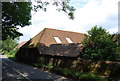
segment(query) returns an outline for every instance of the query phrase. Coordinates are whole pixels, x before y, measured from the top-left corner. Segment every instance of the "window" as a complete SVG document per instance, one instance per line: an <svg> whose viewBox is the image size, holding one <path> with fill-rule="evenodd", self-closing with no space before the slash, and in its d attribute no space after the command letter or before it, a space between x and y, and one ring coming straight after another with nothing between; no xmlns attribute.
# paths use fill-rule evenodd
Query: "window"
<svg viewBox="0 0 120 81"><path fill-rule="evenodd" d="M62 43L60 39L58 38L60 37L54 37L55 41L58 43Z"/></svg>
<svg viewBox="0 0 120 81"><path fill-rule="evenodd" d="M70 40L72 39L66 37L66 39L68 42L69 43L74 43Z"/></svg>

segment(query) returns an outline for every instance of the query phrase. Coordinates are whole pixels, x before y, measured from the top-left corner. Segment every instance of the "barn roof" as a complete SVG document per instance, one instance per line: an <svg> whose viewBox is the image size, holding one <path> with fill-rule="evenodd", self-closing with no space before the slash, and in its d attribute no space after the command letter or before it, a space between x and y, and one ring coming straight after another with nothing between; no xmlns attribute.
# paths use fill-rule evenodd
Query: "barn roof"
<svg viewBox="0 0 120 81"><path fill-rule="evenodd" d="M22 42L15 47L14 50L18 49L24 45L27 41L24 41Z"/></svg>
<svg viewBox="0 0 120 81"><path fill-rule="evenodd" d="M54 29L49 28L45 28L44 30L39 33L34 37L31 39L21 47L24 48L37 48L40 54L45 55L60 56L73 57L77 57L81 51L82 51L83 47L81 43L82 42L84 38L84 34L75 32L66 31Z"/></svg>
<svg viewBox="0 0 120 81"><path fill-rule="evenodd" d="M72 44L53 44L47 47L45 47L41 48L41 47L42 46L38 47L39 51L40 54L45 55L59 56L72 57L76 57L80 55L80 51L81 53L84 46L82 44L78 43L74 43Z"/></svg>
<svg viewBox="0 0 120 81"><path fill-rule="evenodd" d="M73 32L69 31L58 30L56 29L46 28L43 30L31 39L22 47L34 47L39 43L43 43L47 46L50 46L52 44L62 44L77 43L81 43L84 38L84 34L82 33Z"/></svg>

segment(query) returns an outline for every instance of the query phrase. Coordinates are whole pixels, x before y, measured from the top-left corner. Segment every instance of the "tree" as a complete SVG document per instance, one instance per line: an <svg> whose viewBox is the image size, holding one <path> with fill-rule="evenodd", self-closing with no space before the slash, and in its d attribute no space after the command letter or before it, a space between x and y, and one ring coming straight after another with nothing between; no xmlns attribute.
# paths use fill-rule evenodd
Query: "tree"
<svg viewBox="0 0 120 81"><path fill-rule="evenodd" d="M106 30L101 27L94 26L91 30L89 30L87 35L86 35L84 40L83 43L83 44L85 47L82 57L84 58L98 60L114 60L116 55L115 52L116 45L112 39L110 34L108 33L110 32L106 32Z"/></svg>
<svg viewBox="0 0 120 81"><path fill-rule="evenodd" d="M39 9L43 9L45 11L47 10L46 6L50 4L54 5L56 6L58 11L63 11L67 13L70 18L70 19L74 19L74 13L73 13L75 9L73 6L70 6L68 5L70 0L66 0L62 1L62 0L61 1L55 0L51 2L46 0L47 1L43 0L38 0L37 3L39 4L35 5L31 5L33 4L30 2L2 2L2 40L6 40L9 36L10 37L14 39L15 38L23 35L22 33L18 32L19 27L23 27L31 24L30 20L31 18L31 11L32 9L37 12Z"/></svg>
<svg viewBox="0 0 120 81"><path fill-rule="evenodd" d="M48 9L45 7L51 4L57 7L57 9L55 10L59 11L63 11L68 14L68 15L70 19L74 19L75 18L74 15L75 8L72 6L70 6L69 2L71 1L69 0L56 0L52 1L52 0L51 1L47 0L40 0L36 1L37 3L38 4L33 6L35 7L33 7L36 12L40 9L43 9L45 11Z"/></svg>
<svg viewBox="0 0 120 81"><path fill-rule="evenodd" d="M13 38L13 39L22 35L22 33L18 32L18 28L19 30L18 26L23 27L27 25L30 25L31 23L30 21L31 17L31 13L30 13L32 8L31 5L31 3L29 2L11 2L13 3L9 2L2 2L2 40L5 40L9 37Z"/></svg>
<svg viewBox="0 0 120 81"><path fill-rule="evenodd" d="M18 45L17 40L18 42L18 38L17 38L13 40L12 38L8 37L9 38L3 41L2 42L2 49L3 51L7 51L8 52L12 50Z"/></svg>

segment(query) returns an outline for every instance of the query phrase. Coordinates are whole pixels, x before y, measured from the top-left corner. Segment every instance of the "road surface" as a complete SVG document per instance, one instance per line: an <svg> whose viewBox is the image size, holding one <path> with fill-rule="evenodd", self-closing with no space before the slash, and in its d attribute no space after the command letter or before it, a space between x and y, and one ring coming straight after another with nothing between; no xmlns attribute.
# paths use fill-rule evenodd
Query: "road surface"
<svg viewBox="0 0 120 81"><path fill-rule="evenodd" d="M2 81L74 81L69 79L68 79L64 77L51 73L40 70L31 66L15 62L11 60L8 59L8 57L7 59L5 55L0 55L0 58L2 58Z"/></svg>

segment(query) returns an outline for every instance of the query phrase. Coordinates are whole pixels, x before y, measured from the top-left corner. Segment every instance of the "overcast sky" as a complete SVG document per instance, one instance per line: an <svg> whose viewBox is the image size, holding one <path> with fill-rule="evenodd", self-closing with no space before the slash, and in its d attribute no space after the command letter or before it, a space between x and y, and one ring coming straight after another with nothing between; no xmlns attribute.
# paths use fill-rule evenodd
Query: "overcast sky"
<svg viewBox="0 0 120 81"><path fill-rule="evenodd" d="M96 25L101 26L111 33L115 33L118 32L118 1L120 1L120 0L71 0L70 3L70 5L74 6L76 9L75 13L74 11L75 18L74 20L70 20L68 16L63 12L58 12L54 9L56 9L56 7L52 6L53 5L49 6L48 5L47 12L45 12L41 10L39 12L35 13L32 17L32 25L24 27L19 29L19 32L23 33L24 36L21 36L20 39L19 43L23 41L27 41L41 31L45 28L52 28L57 29L70 31L84 33L88 33L86 32L92 28L92 27Z"/></svg>

